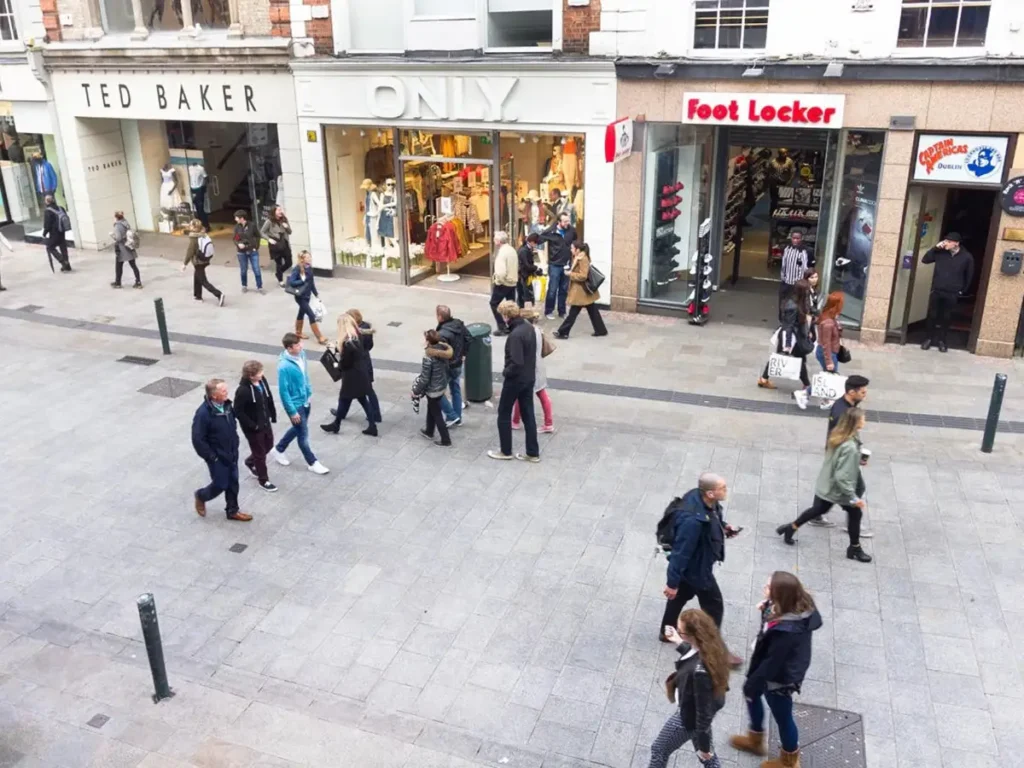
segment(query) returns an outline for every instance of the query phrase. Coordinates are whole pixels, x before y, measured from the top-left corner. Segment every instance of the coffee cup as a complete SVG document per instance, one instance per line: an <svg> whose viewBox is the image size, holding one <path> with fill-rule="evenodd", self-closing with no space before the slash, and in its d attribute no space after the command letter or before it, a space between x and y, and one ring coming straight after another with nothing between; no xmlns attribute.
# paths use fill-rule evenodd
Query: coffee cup
<svg viewBox="0 0 1024 768"><path fill-rule="evenodd" d="M860 459L862 464L866 464L869 460L871 456L871 450L863 446L860 450Z"/></svg>

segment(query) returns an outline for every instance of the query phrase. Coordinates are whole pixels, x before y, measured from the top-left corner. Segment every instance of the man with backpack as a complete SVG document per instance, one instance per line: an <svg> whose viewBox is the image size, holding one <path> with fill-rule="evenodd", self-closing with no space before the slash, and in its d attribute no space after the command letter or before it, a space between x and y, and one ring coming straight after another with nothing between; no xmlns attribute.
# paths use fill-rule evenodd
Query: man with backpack
<svg viewBox="0 0 1024 768"><path fill-rule="evenodd" d="M53 195L46 195L44 199L45 205L43 220L43 235L46 240L46 249L50 259L56 259L61 265L61 272L71 272L66 238L66 234L72 227L70 218L66 210L56 203Z"/></svg>
<svg viewBox="0 0 1024 768"><path fill-rule="evenodd" d="M461 383L464 362L469 347L470 335L464 323L459 319L452 317L450 307L439 304L436 308L437 332L441 335L441 340L452 348L453 354L449 362L449 387L451 394L451 401L442 395L440 405L448 428L461 426L463 405Z"/></svg>
<svg viewBox="0 0 1024 768"><path fill-rule="evenodd" d="M203 301L202 292L203 288L216 297L219 305L223 307L225 299L224 294L210 283L206 275L206 269L212 261L214 254L214 248L212 240L199 219L192 219L189 225L189 239L182 271L191 263L194 268L193 291L195 301Z"/></svg>
<svg viewBox="0 0 1024 768"><path fill-rule="evenodd" d="M667 602L658 637L663 642L671 642L665 635L665 626L675 627L680 613L687 602L696 596L702 609L720 628L724 613L724 601L713 572L714 565L725 558L725 539L735 536L741 530L723 522L721 502L727 498L727 483L721 476L708 472L700 474L697 487L670 502L657 528L657 540L668 557L666 585L663 591ZM741 658L729 653L729 665L736 666L742 663Z"/></svg>

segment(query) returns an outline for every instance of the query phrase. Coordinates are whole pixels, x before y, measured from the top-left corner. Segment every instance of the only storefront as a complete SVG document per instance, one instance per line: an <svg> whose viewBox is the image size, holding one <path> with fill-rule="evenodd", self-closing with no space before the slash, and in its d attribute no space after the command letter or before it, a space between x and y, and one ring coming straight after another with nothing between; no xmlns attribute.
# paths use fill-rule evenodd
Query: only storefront
<svg viewBox="0 0 1024 768"><path fill-rule="evenodd" d="M560 66L557 73L518 66L514 76L491 69L424 72L399 63L385 73L346 65L296 64L296 87L303 142L314 267L320 270L411 284L431 277L445 282L469 277L490 278L494 232L506 231L516 243L550 225L561 211L568 211L580 239L589 243L597 266L609 267L611 262L612 171L603 158L604 129L614 114L614 71L610 65ZM322 180L310 168L323 168Z"/></svg>

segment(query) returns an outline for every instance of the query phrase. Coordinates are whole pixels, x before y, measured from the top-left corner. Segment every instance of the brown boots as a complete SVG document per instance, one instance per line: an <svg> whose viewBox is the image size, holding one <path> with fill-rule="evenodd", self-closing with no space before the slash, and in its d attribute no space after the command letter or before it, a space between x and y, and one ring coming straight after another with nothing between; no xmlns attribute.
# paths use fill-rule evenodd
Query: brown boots
<svg viewBox="0 0 1024 768"><path fill-rule="evenodd" d="M322 334L317 323L310 323L310 327L314 337L320 344L325 345L328 343L328 339L322 335ZM297 319L295 325L295 332L301 340L310 338L302 332L304 323L303 319Z"/></svg>
<svg viewBox="0 0 1024 768"><path fill-rule="evenodd" d="M764 756L768 753L765 744L765 733L751 730L745 735L739 735L730 737L730 743L734 749L760 756Z"/></svg>
<svg viewBox="0 0 1024 768"><path fill-rule="evenodd" d="M799 749L793 752L787 752L784 750L780 749L778 758L775 758L761 762L761 768L800 768L800 762Z"/></svg>
<svg viewBox="0 0 1024 768"><path fill-rule="evenodd" d="M303 331L304 322L303 319L297 319L295 323L295 332L297 336L301 339L308 339L308 335L304 334Z"/></svg>

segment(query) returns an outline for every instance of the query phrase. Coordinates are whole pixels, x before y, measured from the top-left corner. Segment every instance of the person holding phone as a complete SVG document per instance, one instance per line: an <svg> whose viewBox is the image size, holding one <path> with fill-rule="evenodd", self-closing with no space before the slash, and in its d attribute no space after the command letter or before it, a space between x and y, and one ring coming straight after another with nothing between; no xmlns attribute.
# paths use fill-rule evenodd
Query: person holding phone
<svg viewBox="0 0 1024 768"><path fill-rule="evenodd" d="M937 344L940 352L947 352L947 335L952 316L958 297L967 293L970 288L974 270L974 258L967 250L961 247L961 236L955 232L949 232L945 238L925 253L921 260L921 264L934 264L934 269L927 317L928 337L921 345L922 350L929 350L933 343Z"/></svg>

